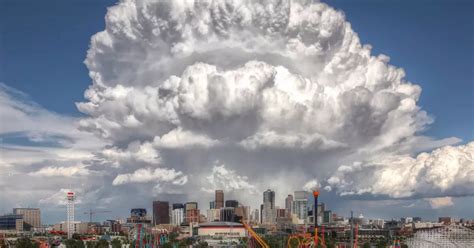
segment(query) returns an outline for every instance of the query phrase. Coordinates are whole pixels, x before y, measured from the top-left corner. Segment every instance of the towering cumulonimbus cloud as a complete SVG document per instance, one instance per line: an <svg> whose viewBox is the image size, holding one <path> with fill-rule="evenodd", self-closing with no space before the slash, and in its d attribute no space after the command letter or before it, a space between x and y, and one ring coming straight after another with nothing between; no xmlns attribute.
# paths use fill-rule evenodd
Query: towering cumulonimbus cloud
<svg viewBox="0 0 474 248"><path fill-rule="evenodd" d="M105 30L93 36L86 62L93 83L85 93L87 101L77 104L79 110L88 116L80 121L81 129L95 134L108 142L109 146L100 153L100 157L139 158L139 163L144 163L142 170L116 162L112 167L120 168L113 181L115 185L149 181L160 177L156 172L163 166L174 168L166 170L178 179L177 185L198 184L196 178L212 178L215 185L220 178L230 175L241 180L231 190L253 190L266 187L265 182L272 180L271 173L277 170L286 169L307 179L311 179L326 190L337 189L340 184L320 185L321 177L314 179L316 170L329 168L320 161L328 161L330 170L335 171L340 162L364 155L369 159L375 154L389 154L397 157L400 149L410 154L421 143L444 143L417 134L434 120L416 104L422 91L420 87L405 80L404 70L389 64L389 57L384 55L372 56L370 45L363 45L341 12L317 1L296 0L254 1L187 1L123 0L108 10ZM288 185L303 187L301 180L287 180ZM283 154L289 154L290 162L277 160ZM192 185L210 191L211 185ZM217 159L227 167L212 166ZM332 159L321 160L322 154L330 154ZM144 174L151 174L146 181L140 178ZM450 144L460 140L452 139L444 142ZM260 176L259 184L250 182Z"/></svg>
<svg viewBox="0 0 474 248"><path fill-rule="evenodd" d="M370 46L362 46L343 14L322 3L309 1L275 1L265 4L258 1L123 1L109 9L106 19L106 29L93 37L86 61L94 84L85 93L88 102L78 104L79 109L91 117L81 121L82 129L94 132L115 144L123 146L134 141L150 141L173 132L185 132L191 136L198 136L204 143L213 141L239 144L250 149L278 146L317 150L359 146L381 149L412 136L432 120L416 104L422 89L404 80L404 71L388 64L389 58L382 55L375 57L370 55Z"/></svg>

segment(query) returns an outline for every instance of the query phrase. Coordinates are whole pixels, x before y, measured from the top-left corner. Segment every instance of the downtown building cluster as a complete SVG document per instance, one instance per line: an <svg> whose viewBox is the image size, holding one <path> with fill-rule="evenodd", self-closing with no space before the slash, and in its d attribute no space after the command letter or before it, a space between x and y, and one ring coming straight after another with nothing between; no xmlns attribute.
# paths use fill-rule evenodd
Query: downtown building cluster
<svg viewBox="0 0 474 248"><path fill-rule="evenodd" d="M390 240L402 237L406 238L406 243L419 244L421 239L432 239L438 242L451 242L450 238L455 238L455 242L470 242L474 244L474 221L461 219L457 220L450 217L439 217L437 221L425 221L418 217L405 217L397 220L369 219L360 214L356 216L344 217L338 215L326 207L324 203L316 203L314 192L296 191L292 194L287 195L281 207L276 204L276 192L269 189L262 193L262 201L259 207L252 209L236 199L226 199L224 190L216 190L213 200L209 202L208 206L201 207L194 201L179 203L160 200L151 201L151 211L147 211L147 207L137 208L132 208L128 217L100 222L92 222L92 214L109 211L93 211L85 212L91 215L89 222L75 221L73 216L68 216L69 221L62 221L53 225L41 225L41 212L39 208L15 208L11 214L0 215L0 234L15 234L36 233L60 235L70 238L74 234L87 236L104 234L125 237L131 241L136 238L141 229L149 233L169 234L174 233L181 239L191 238L211 244L218 245L224 243L236 242L249 237L248 225L261 235L266 236L280 236L312 232L317 224L320 235L330 238L337 244L353 244L354 240L362 242L372 242L382 239ZM71 213L70 205L67 212L65 208L64 214Z"/></svg>

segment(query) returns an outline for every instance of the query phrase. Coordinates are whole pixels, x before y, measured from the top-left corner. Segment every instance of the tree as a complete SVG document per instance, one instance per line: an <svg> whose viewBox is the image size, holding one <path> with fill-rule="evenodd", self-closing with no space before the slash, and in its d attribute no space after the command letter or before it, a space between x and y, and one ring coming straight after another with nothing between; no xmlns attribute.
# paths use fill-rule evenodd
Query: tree
<svg viewBox="0 0 474 248"><path fill-rule="evenodd" d="M16 248L38 248L39 246L39 244L31 241L30 239L26 237L22 237L22 238L17 239L16 246Z"/></svg>
<svg viewBox="0 0 474 248"><path fill-rule="evenodd" d="M376 247L379 248L386 248L387 244L387 242L384 238L383 240L378 241Z"/></svg>
<svg viewBox="0 0 474 248"><path fill-rule="evenodd" d="M66 246L66 248L85 248L84 242L81 240L71 239L67 239L69 240L64 241L64 243Z"/></svg>
<svg viewBox="0 0 474 248"><path fill-rule="evenodd" d="M108 241L107 241L103 239L99 240L95 245L95 248L109 248L109 245Z"/></svg>
<svg viewBox="0 0 474 248"><path fill-rule="evenodd" d="M179 235L177 232L173 232L169 233L168 237L170 242L175 242L177 238Z"/></svg>
<svg viewBox="0 0 474 248"><path fill-rule="evenodd" d="M74 239L68 239L64 241L64 243L66 247L67 248L76 248L75 243L76 243Z"/></svg>
<svg viewBox="0 0 474 248"><path fill-rule="evenodd" d="M196 245L195 245L192 247L203 248L208 247L208 243L203 241L198 242Z"/></svg>
<svg viewBox="0 0 474 248"><path fill-rule="evenodd" d="M121 248L122 246L120 239L115 239L111 241L111 244L112 248Z"/></svg>
<svg viewBox="0 0 474 248"><path fill-rule="evenodd" d="M87 242L86 243L86 247L89 248L94 248L95 246L93 241L89 241Z"/></svg>
<svg viewBox="0 0 474 248"><path fill-rule="evenodd" d="M85 248L85 245L83 241L81 240L76 240L76 248Z"/></svg>
<svg viewBox="0 0 474 248"><path fill-rule="evenodd" d="M371 248L371 247L370 243L366 242L365 244L364 242L363 248Z"/></svg>

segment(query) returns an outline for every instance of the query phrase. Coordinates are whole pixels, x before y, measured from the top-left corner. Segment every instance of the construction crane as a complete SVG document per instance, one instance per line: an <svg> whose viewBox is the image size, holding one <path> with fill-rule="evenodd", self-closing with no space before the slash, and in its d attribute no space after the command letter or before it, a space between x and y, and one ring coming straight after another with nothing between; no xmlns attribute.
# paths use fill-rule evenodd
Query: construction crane
<svg viewBox="0 0 474 248"><path fill-rule="evenodd" d="M84 212L84 214L88 214L89 216L89 223L92 223L93 215L95 215L101 213L107 213L112 211L103 210L99 210L93 211L91 208L90 211L86 212Z"/></svg>

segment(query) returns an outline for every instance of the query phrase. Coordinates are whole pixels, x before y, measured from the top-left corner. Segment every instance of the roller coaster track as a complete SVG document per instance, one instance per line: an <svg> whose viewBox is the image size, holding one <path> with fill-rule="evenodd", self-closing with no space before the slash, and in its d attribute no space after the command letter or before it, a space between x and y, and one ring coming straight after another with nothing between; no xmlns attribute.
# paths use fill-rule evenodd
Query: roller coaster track
<svg viewBox="0 0 474 248"><path fill-rule="evenodd" d="M259 244L262 248L270 248L270 247L255 231L247 224L243 222L242 223L247 231Z"/></svg>

